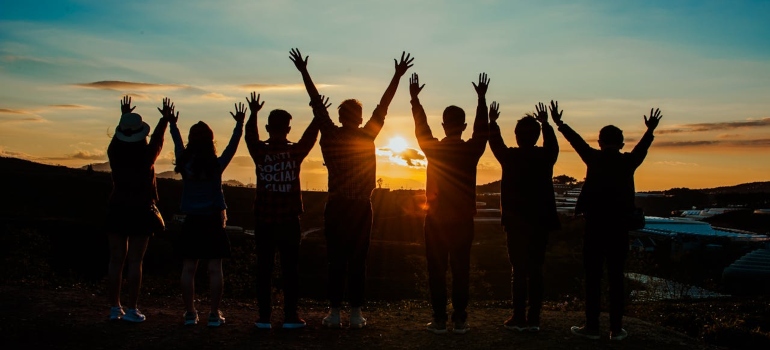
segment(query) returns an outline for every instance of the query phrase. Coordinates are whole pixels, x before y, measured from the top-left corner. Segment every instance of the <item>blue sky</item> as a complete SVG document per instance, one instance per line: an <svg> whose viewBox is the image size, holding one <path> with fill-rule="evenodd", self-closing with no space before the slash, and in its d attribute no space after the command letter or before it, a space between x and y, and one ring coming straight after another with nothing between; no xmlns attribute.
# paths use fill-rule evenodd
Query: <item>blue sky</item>
<svg viewBox="0 0 770 350"><path fill-rule="evenodd" d="M256 89L267 102L265 109L284 108L294 115L292 139L297 139L311 117L300 77L288 58L289 48L298 47L310 58L309 69L314 79L335 104L352 97L363 101L365 114L371 113L393 73L393 61L404 49L416 58L411 72L418 72L426 87L421 96L435 134L443 135L438 117L445 106L456 103L472 115L476 100L470 82L486 71L492 80L486 100L501 103L501 125L509 146L514 144L512 129L517 119L537 102L558 99L565 110L565 120L588 139L594 139L600 127L611 123L623 128L631 142L644 131L642 116L652 107L661 107L664 119L649 158L637 174L639 189L661 189L684 186L699 187L768 180L770 147L770 44L770 1L337 1L318 2L310 1L43 1L25 2L1 0L0 23L0 154L74 166L106 161L105 150L118 119L120 95L131 93L138 110L153 127L158 118L156 107L164 96L172 97L181 112L180 126L184 130L199 119L211 124L219 140L226 140L232 128L231 105ZM390 138L401 135L415 148L408 92L408 78L403 77L377 145L385 148ZM377 171L394 186L419 187L424 179L424 168L404 166L382 155ZM308 188L326 188L319 147L315 147L303 172ZM585 169L561 136L562 152L555 172L583 178ZM242 143L237 160L225 175L248 183L253 166ZM478 167L480 184L500 177L499 165L488 151ZM161 171L172 168L169 146L158 166ZM89 84L102 81L121 81L129 84Z"/></svg>

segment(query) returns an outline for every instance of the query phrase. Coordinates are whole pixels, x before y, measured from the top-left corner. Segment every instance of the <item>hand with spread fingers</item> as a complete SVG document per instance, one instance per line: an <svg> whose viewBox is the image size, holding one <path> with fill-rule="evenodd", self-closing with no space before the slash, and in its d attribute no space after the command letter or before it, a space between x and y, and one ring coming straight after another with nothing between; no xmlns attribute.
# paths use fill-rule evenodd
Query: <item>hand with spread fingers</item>
<svg viewBox="0 0 770 350"><path fill-rule="evenodd" d="M399 77L404 75L408 69L414 65L412 64L414 57L410 58L410 54L403 51L401 57L400 62L395 59L394 60L396 75L400 76Z"/></svg>
<svg viewBox="0 0 770 350"><path fill-rule="evenodd" d="M126 94L121 101L121 113L124 114L133 112L133 110L137 107L131 107L131 97L127 95Z"/></svg>
<svg viewBox="0 0 770 350"><path fill-rule="evenodd" d="M551 100L550 105L550 109L551 117L557 126L561 126L563 123L562 118L563 110L559 112L558 101L555 101Z"/></svg>
<svg viewBox="0 0 770 350"><path fill-rule="evenodd" d="M648 130L654 131L657 127L661 118L663 117L660 112L659 108L651 109L649 119L645 114L644 118L646 127L647 126Z"/></svg>
<svg viewBox="0 0 770 350"><path fill-rule="evenodd" d="M536 111L535 118L542 124L548 124L548 112L546 106L541 102L534 106L536 107Z"/></svg>
<svg viewBox="0 0 770 350"><path fill-rule="evenodd" d="M490 123L496 123L496 122L500 115L499 109L499 105L497 102L493 101L490 105L489 114L489 119Z"/></svg>
<svg viewBox="0 0 770 350"><path fill-rule="evenodd" d="M245 119L245 113L247 109L246 107L247 106L242 103L236 103L235 105L234 103L236 113L230 112L231 116L237 121L235 122L243 122Z"/></svg>
<svg viewBox="0 0 770 350"><path fill-rule="evenodd" d="M160 113L161 113L162 117L170 123L174 124L178 121L179 112L175 112L175 106L173 102L169 98L165 97L163 100L162 110L161 108L157 108Z"/></svg>
<svg viewBox="0 0 770 350"><path fill-rule="evenodd" d="M410 81L409 89L410 95L412 99L416 99L423 88L424 88L425 84L424 84L420 86L419 83L419 78L417 73L413 73L410 78L409 83Z"/></svg>
<svg viewBox="0 0 770 350"><path fill-rule="evenodd" d="M252 92L250 96L250 100L247 96L246 100L248 105L248 107L252 114L256 114L264 105L265 101L260 101L260 96L262 95L255 93L257 92Z"/></svg>
<svg viewBox="0 0 770 350"><path fill-rule="evenodd" d="M310 101L309 105L312 107L317 106L322 106L324 109L328 109L331 105L330 101L329 103L329 98L323 95L318 95L318 99L314 99Z"/></svg>
<svg viewBox="0 0 770 350"><path fill-rule="evenodd" d="M486 73L480 73L479 76L479 81L478 86L476 83L472 82L473 85L476 92L479 97L479 98L484 97L485 97L490 81L490 79L488 78Z"/></svg>
<svg viewBox="0 0 770 350"><path fill-rule="evenodd" d="M307 70L307 65L309 57L310 56L305 56L304 60L298 48L293 48L290 52L290 59L294 64L297 69L301 72L306 72Z"/></svg>

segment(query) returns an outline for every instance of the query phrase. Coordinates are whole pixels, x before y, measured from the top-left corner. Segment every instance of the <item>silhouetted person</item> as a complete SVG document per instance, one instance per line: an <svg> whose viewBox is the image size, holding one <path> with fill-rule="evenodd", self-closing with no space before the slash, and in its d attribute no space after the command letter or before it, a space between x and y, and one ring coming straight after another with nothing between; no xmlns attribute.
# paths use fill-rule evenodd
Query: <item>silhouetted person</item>
<svg viewBox="0 0 770 350"><path fill-rule="evenodd" d="M197 266L200 259L207 259L210 288L210 312L208 318L208 326L216 327L224 324L225 320L219 307L223 292L223 282L222 259L231 257L230 243L225 230L227 217L225 200L222 189L222 174L234 156L243 131L246 107L241 103L235 106L235 114L230 113L236 122L231 138L221 155L217 158L213 132L206 123L199 121L190 128L186 147L177 126L178 112L171 120L170 132L175 145L175 172L182 174L183 188L180 210L186 215L177 247L177 253L183 260L181 279L182 294L186 310L184 317L184 325L193 325L198 323L198 314L194 304L194 285Z"/></svg>
<svg viewBox="0 0 770 350"><path fill-rule="evenodd" d="M327 241L327 254L329 261L329 284L330 312L322 321L324 327L341 328L340 310L347 279L351 310L350 328L363 328L367 323L361 312L364 301L364 291L366 264L372 223L371 193L375 187L376 175L376 161L374 140L383 126L388 107L394 96L401 78L412 65L410 55L403 53L400 60L395 62L395 73L372 116L361 129L363 109L359 101L351 99L343 101L338 108L341 127L334 124L307 70L307 56L304 60L298 49L292 49L291 58L300 72L313 105L314 117L319 124L321 133L320 146L328 172L328 198L324 214L324 230Z"/></svg>
<svg viewBox="0 0 770 350"><path fill-rule="evenodd" d="M599 339L600 335L599 327L601 280L606 263L609 286L610 316L610 339L622 341L628 334L622 327L624 294L623 287L624 279L623 270L629 247L629 238L628 233L635 204L634 172L642 163L653 140L653 131L658 125L661 115L659 109L651 110L650 118L644 117L647 130L632 151L628 153L621 153L624 143L622 131L615 126L609 125L602 128L599 134L599 150L590 147L580 136L561 120L562 112L558 110L558 103L551 101L551 115L556 125L587 166L585 182L579 195L575 210L575 214L583 214L585 218L585 229L583 255L585 273L586 313L586 321L583 327L572 326L571 330L573 334L591 339Z"/></svg>
<svg viewBox="0 0 770 350"><path fill-rule="evenodd" d="M164 99L162 115L149 141L145 140L151 129L139 114L132 112L137 107L131 107L131 98L125 95L121 102L121 114L120 122L108 147L107 153L111 169L113 188L108 204L107 227L110 255L108 272L108 297L111 307L109 320L121 319L132 322L142 322L146 317L136 308L142 279L142 262L149 239L162 223L155 204L158 200L154 163L161 151L170 113L168 101ZM128 269L128 282L129 294L128 309L124 312L120 299L123 269L127 259Z"/></svg>
<svg viewBox="0 0 770 350"><path fill-rule="evenodd" d="M486 73L479 74L479 84L472 83L477 93L478 103L472 136L467 142L461 139L462 133L466 128L465 113L461 108L453 105L446 108L443 113L443 126L446 136L441 141L434 137L428 124L426 114L417 96L425 85L420 86L417 73L413 73L410 82L411 103L417 141L428 161L427 171L426 197L428 206L424 230L430 294L433 311L433 321L427 325L427 330L439 334L447 332L447 298L446 275L448 264L452 274L452 294L454 333L465 334L469 329L466 310L469 299L470 252L474 234L474 217L476 213L476 171L478 162L485 150L488 137L487 107L485 97L489 82Z"/></svg>
<svg viewBox="0 0 770 350"><path fill-rule="evenodd" d="M543 298L543 267L549 231L561 227L556 209L553 185L553 167L558 158L559 148L554 130L548 122L548 113L543 103L536 104L536 114L523 117L516 123L515 134L518 147L508 148L503 141L497 121L499 114L499 105L494 101L490 107L489 145L492 151L502 168L501 195L501 223L506 230L509 260L512 267L512 287L513 315L503 323L505 328L518 331L540 331L540 315ZM542 148L536 145L541 133L542 124L543 144Z"/></svg>
<svg viewBox="0 0 770 350"><path fill-rule="evenodd" d="M299 282L298 265L301 236L299 216L303 211L300 183L300 168L303 161L315 144L319 131L317 123L311 122L297 144L288 141L287 136L291 129L290 123L292 116L286 110L276 109L270 112L266 129L270 137L265 141L260 140L258 131L257 114L264 104L259 102L259 96L253 92L247 101L251 112L246 125L245 140L256 167L257 185L254 206L255 220L255 236L257 255L257 298L259 306L259 318L256 323L257 328L271 329L272 293L272 276L274 268L276 247L280 253L284 298L284 315L283 328L292 329L306 327L306 322L298 316L297 309Z"/></svg>

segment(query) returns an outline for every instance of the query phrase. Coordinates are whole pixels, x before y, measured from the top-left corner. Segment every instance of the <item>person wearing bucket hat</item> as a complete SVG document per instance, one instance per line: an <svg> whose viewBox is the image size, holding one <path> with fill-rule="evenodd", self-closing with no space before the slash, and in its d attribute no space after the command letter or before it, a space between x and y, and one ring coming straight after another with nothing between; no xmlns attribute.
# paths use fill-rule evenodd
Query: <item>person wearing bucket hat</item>
<svg viewBox="0 0 770 350"><path fill-rule="evenodd" d="M158 108L162 115L148 143L146 138L150 131L149 125L143 121L141 115L133 112L136 107L131 107L131 98L125 95L121 101L121 118L107 151L111 172L113 189L109 199L106 230L108 235L110 255L108 271L108 300L111 305L109 319L142 322L146 317L138 310L137 305L142 276L142 262L149 239L155 231L162 229L162 220L155 206L158 199L154 164L161 151L170 114L173 114L173 106L168 99L163 99L163 109ZM124 311L120 296L124 265L128 265L128 282L129 296L127 310Z"/></svg>
<svg viewBox="0 0 770 350"><path fill-rule="evenodd" d="M194 304L194 285L197 266L200 259L207 259L211 296L208 326L217 327L226 322L219 307L223 292L222 258L230 258L230 243L225 231L227 206L222 190L222 174L234 156L243 133L246 107L241 103L235 106L235 114L230 113L236 122L231 138L221 155L217 158L213 132L207 124L201 121L191 127L188 136L188 142L186 147L177 126L178 113L170 119L170 132L175 145L175 172L182 174L183 186L180 210L185 216L181 234L176 247L177 254L184 260L181 278L182 295L186 310L183 317L185 326L198 324L198 313Z"/></svg>

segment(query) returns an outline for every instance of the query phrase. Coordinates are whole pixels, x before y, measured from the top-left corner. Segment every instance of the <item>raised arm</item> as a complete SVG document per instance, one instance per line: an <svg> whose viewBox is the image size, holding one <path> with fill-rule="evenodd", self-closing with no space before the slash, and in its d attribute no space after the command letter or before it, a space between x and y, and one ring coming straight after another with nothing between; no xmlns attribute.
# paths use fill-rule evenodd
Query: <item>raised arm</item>
<svg viewBox="0 0 770 350"><path fill-rule="evenodd" d="M296 152L300 159L304 159L312 149L317 141L319 130L319 124L315 117L313 119L306 129L299 141L295 145Z"/></svg>
<svg viewBox="0 0 770 350"><path fill-rule="evenodd" d="M290 59L301 74L303 79L304 84L310 98L312 102L312 100L319 98L319 93L310 76L307 67L309 56L307 56L303 59L299 49L294 48L290 50Z"/></svg>
<svg viewBox="0 0 770 350"><path fill-rule="evenodd" d="M653 132L657 127L662 116L661 111L657 108L655 109L651 109L649 118L644 114L644 119L647 129L643 136L631 152L633 159L634 166L637 167L643 162L652 143L654 138Z"/></svg>
<svg viewBox="0 0 770 350"><path fill-rule="evenodd" d="M505 153L508 148L505 144L500 132L500 129L497 120L500 114L499 109L499 104L493 101L489 110L489 145L495 157L501 165L506 161Z"/></svg>
<svg viewBox="0 0 770 350"><path fill-rule="evenodd" d="M249 118L245 125L245 141L251 157L256 161L259 154L260 148L264 146L264 142L260 141L258 130L257 116L258 112L263 106L265 102L260 100L260 95L256 94L256 92L252 92L249 98L246 99L250 112Z"/></svg>
<svg viewBox="0 0 770 350"><path fill-rule="evenodd" d="M234 156L238 146L241 137L243 133L246 107L243 103L239 103L235 104L235 114L230 112L231 116L235 119L236 125L230 140L228 144L218 159L221 171L224 171Z"/></svg>
<svg viewBox="0 0 770 350"><path fill-rule="evenodd" d="M163 135L165 133L166 125L170 123L170 132L175 146L174 151L176 156L180 155L184 148L184 144L178 129L177 124L179 112L175 112L175 104L168 98L164 98L163 101L162 108L157 108L162 116L153 134L149 143L153 159L156 159L160 152L163 142ZM163 134L157 136L158 130L162 130Z"/></svg>
<svg viewBox="0 0 770 350"><path fill-rule="evenodd" d="M432 135L432 132L427 122L427 117L418 97L419 94L425 85L419 86L419 78L417 73L413 73L410 79L409 91L411 98L412 112L415 124L415 134L421 149L425 152L427 148L430 148L431 143L439 141Z"/></svg>
<svg viewBox="0 0 770 350"><path fill-rule="evenodd" d="M395 72L378 105L373 112L372 116L366 123L362 129L373 138L377 136L384 124L384 120L389 106L397 90L401 78L409 68L413 66L412 61L413 63L414 58L404 51L399 61L394 60Z"/></svg>
<svg viewBox="0 0 770 350"><path fill-rule="evenodd" d="M174 109L173 103L170 106L170 111L168 121L170 125L170 132L174 145L174 149L175 159L179 160L185 149L184 143L177 125L178 120L179 116L179 112L173 113ZM164 99L164 111L167 105L166 100L168 99ZM160 113L163 113L162 109Z"/></svg>
<svg viewBox="0 0 770 350"><path fill-rule="evenodd" d="M558 102L551 101L550 110L552 119L557 126L559 130L586 164L589 160L590 154L594 149L589 146L582 137L561 120L562 118L563 110L559 111Z"/></svg>
<svg viewBox="0 0 770 350"><path fill-rule="evenodd" d="M540 101L536 106L536 113L535 118L541 123L543 138L543 148L545 149L551 164L555 164L558 158L559 148L555 133L553 128L548 121L548 112L546 106Z"/></svg>
<svg viewBox="0 0 770 350"><path fill-rule="evenodd" d="M472 83L477 93L478 101L472 136L468 142L474 145L479 153L483 155L489 135L488 116L487 107L485 97L490 81L488 78L486 73L479 73L479 84Z"/></svg>

